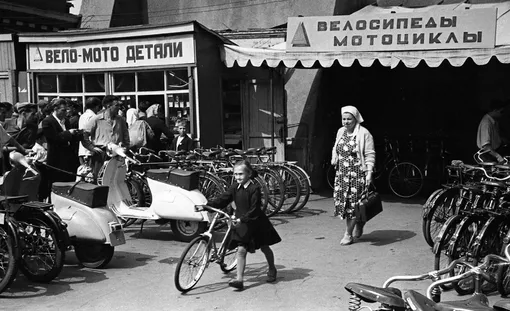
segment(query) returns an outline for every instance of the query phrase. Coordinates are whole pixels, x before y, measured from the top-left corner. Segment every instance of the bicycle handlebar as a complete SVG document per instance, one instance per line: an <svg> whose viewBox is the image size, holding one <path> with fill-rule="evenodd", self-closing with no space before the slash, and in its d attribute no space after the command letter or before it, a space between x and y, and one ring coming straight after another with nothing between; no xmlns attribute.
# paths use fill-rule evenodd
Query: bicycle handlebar
<svg viewBox="0 0 510 311"><path fill-rule="evenodd" d="M239 221L240 220L233 215L232 216L225 212L219 209L206 205L195 205L195 211L198 212L206 210L206 211L218 213L228 220L229 222L234 223Z"/></svg>
<svg viewBox="0 0 510 311"><path fill-rule="evenodd" d="M465 167L469 169L479 170L482 171L487 178L492 179L499 181L506 181L510 179L510 175L506 176L507 177L499 178L494 176L490 176L487 172L483 167L479 167L470 165L465 165L464 163L464 167Z"/></svg>

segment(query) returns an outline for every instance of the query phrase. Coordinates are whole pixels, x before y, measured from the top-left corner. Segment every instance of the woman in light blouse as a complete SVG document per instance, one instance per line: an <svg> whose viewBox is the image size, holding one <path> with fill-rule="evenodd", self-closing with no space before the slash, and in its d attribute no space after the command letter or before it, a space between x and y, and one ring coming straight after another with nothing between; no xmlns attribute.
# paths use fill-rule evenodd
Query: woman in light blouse
<svg viewBox="0 0 510 311"><path fill-rule="evenodd" d="M361 200L362 193L365 191L372 181L372 174L375 163L375 154L373 137L366 128L360 125L364 120L358 110L353 106L346 106L341 108L342 116L342 127L338 130L335 143L332 152L332 157L331 164L336 166L337 170L335 179L334 196L334 200L335 208L334 215L342 219L346 219L346 231L340 245L348 245L354 243L353 232L356 239L362 235L364 223L356 222L355 207Z"/></svg>

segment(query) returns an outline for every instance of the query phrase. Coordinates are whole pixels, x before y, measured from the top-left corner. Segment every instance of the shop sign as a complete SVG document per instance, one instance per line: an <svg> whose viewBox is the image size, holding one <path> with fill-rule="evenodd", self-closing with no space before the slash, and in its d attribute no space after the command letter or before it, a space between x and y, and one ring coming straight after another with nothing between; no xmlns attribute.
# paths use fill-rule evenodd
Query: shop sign
<svg viewBox="0 0 510 311"><path fill-rule="evenodd" d="M29 62L30 70L61 70L84 69L112 69L140 67L191 64L195 62L194 40L192 35L178 36L129 40L116 40L87 42L67 43L29 44Z"/></svg>
<svg viewBox="0 0 510 311"><path fill-rule="evenodd" d="M496 28L496 8L456 11L425 12L415 13L406 13L364 14L345 16L313 17L290 17L288 21L287 38L287 51L304 52L376 51L420 50L451 49L494 48L495 44Z"/></svg>

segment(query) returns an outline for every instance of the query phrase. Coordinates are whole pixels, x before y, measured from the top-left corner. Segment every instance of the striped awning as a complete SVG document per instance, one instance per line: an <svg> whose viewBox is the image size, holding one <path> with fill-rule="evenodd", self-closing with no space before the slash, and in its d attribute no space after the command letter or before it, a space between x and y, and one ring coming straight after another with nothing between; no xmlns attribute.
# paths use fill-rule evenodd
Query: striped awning
<svg viewBox="0 0 510 311"><path fill-rule="evenodd" d="M239 66L244 67L250 65L257 67L264 65L271 67L284 66L290 68L297 66L307 68L318 66L326 68L330 67L337 63L342 66L349 67L357 61L362 67L370 67L377 60L382 66L394 68L401 63L410 68L415 68L422 60L430 67L437 67L445 61L455 67L462 66L468 58L478 65L485 65L494 57L501 63L510 63L510 1L504 2L472 5L468 4L440 5L417 9L404 8L400 7L384 8L369 6L353 14L366 14L399 12L441 10L459 10L497 7L496 47L489 49L427 50L401 51L355 52L319 52L315 53L305 52L294 52L286 51L284 45L263 49L242 47L234 45L225 45L221 47L222 58L227 67Z"/></svg>

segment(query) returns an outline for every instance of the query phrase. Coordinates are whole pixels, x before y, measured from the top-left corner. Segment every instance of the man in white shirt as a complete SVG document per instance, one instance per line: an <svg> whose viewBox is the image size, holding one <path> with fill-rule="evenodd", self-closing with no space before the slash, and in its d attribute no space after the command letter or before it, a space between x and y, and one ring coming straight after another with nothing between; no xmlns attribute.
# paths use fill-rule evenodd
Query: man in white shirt
<svg viewBox="0 0 510 311"><path fill-rule="evenodd" d="M86 110L80 117L78 127L79 130L84 130L93 117L101 110L102 104L100 99L96 97L91 97L86 100L85 105ZM80 142L78 154L80 158L80 164L84 164L84 158L92 155L92 152L83 146L82 142Z"/></svg>
<svg viewBox="0 0 510 311"><path fill-rule="evenodd" d="M504 101L495 100L491 102L490 110L482 119L479 125L477 135L477 145L479 149L483 149L487 151L484 155L490 155L488 158L482 158L486 161L490 161L494 159L499 162L502 162L504 159L501 154L497 151L502 145L502 141L499 128L498 121L501 117L505 108L506 104ZM492 155L493 159L490 158Z"/></svg>

